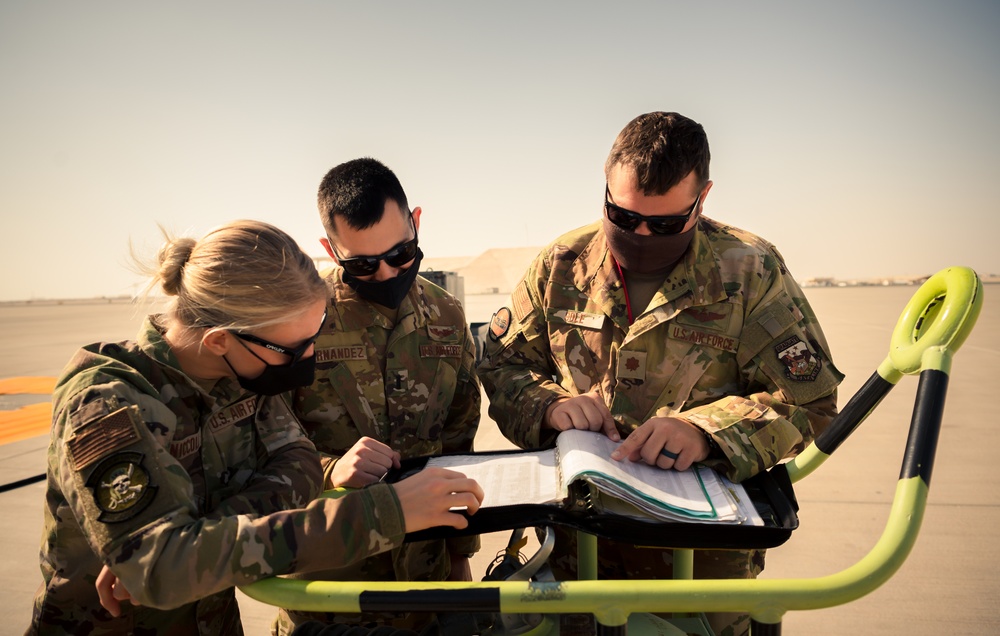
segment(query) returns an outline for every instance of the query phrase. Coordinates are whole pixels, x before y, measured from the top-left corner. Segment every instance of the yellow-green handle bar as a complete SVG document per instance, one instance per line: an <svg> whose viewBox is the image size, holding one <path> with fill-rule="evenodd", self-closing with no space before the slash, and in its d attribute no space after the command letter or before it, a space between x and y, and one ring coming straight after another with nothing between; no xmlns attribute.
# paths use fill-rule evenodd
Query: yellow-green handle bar
<svg viewBox="0 0 1000 636"><path fill-rule="evenodd" d="M921 526L952 357L971 331L982 306L982 284L973 270L956 266L936 273L917 290L898 322L892 336L889 356L828 429L800 456L785 466L795 481L813 470L854 430L904 374L921 373L904 461L886 528L873 549L853 566L831 575L810 579L694 580L587 580L550 583L524 582L351 582L311 581L269 578L241 588L248 596L276 606L307 611L356 612L391 608L396 611L461 611L513 613L592 613L602 626L625 626L629 615L637 612L750 611L756 633L778 626L785 611L815 609L843 604L868 594L891 577L909 554ZM821 439L827 450L816 448Z"/></svg>

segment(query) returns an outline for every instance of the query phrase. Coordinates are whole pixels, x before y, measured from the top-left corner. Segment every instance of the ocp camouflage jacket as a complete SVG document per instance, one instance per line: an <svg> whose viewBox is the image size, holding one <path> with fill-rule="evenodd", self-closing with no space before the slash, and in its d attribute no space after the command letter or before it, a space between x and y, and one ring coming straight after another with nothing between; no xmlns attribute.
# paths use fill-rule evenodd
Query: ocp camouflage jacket
<svg viewBox="0 0 1000 636"><path fill-rule="evenodd" d="M702 217L689 250L668 276L646 309L635 308L634 322L630 325L624 289L599 222L576 230L557 239L536 258L511 296L510 307L494 315L487 351L478 371L491 402L489 411L507 437L523 449L552 445L556 432L541 426L546 408L558 397L580 395L598 386L623 436L648 419L659 415L686 418L709 434L720 448L706 462L738 482L800 451L836 414L836 388L843 377L835 367L816 317L774 246L751 233Z"/></svg>
<svg viewBox="0 0 1000 636"><path fill-rule="evenodd" d="M292 571L337 567L400 544L404 527L398 499L390 488L381 485L341 499L310 502L320 491L322 474L318 456L282 397L264 397L244 392L233 378L221 378L208 391L184 373L152 316L142 327L137 342L101 343L82 348L65 368L53 395L53 429L48 455L47 488L41 562L44 582L36 597L30 634L101 634L112 633L211 634L242 633L233 586ZM122 603L123 616L114 619L100 606L93 583L105 563L142 606Z"/></svg>

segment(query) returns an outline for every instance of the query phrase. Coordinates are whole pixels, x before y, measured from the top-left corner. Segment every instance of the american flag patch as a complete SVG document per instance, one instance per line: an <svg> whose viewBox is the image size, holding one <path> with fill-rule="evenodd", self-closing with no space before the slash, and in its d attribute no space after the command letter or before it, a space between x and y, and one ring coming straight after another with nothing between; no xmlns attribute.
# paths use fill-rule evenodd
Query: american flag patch
<svg viewBox="0 0 1000 636"><path fill-rule="evenodd" d="M138 434L128 407L124 407L101 419L89 424L76 432L66 443L74 469L79 471L105 456L111 452L131 444L138 439Z"/></svg>

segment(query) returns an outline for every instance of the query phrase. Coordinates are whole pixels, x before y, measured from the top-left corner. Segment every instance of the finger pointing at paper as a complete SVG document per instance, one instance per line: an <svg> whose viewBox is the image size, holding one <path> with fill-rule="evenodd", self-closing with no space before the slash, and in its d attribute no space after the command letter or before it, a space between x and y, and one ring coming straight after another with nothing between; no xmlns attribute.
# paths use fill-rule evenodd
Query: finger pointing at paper
<svg viewBox="0 0 1000 636"><path fill-rule="evenodd" d="M560 431L573 429L597 431L603 432L608 438L614 441L619 441L620 437L610 412L598 388L582 395L559 399L547 408L544 418L545 426Z"/></svg>
<svg viewBox="0 0 1000 636"><path fill-rule="evenodd" d="M687 470L693 463L707 459L709 452L708 443L700 428L684 420L671 417L655 417L636 428L610 456L615 460L642 461L647 464L666 469Z"/></svg>

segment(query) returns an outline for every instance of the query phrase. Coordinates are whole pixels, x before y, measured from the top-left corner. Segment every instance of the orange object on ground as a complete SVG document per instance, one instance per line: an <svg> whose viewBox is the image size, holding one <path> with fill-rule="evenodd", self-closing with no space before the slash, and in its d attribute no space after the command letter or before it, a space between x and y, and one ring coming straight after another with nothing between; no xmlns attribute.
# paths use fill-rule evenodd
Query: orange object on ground
<svg viewBox="0 0 1000 636"><path fill-rule="evenodd" d="M0 444L5 444L40 435L48 435L51 427L52 409L51 403L47 402L28 405L14 410L0 410ZM0 379L0 395L29 394L51 394L54 389L56 377L25 376Z"/></svg>
<svg viewBox="0 0 1000 636"><path fill-rule="evenodd" d="M52 416L52 404L47 402L29 405L12 411L0 411L0 444L5 444L36 436L49 434Z"/></svg>
<svg viewBox="0 0 1000 636"><path fill-rule="evenodd" d="M0 394L50 394L54 389L56 377L14 377L10 378L0 379Z"/></svg>

